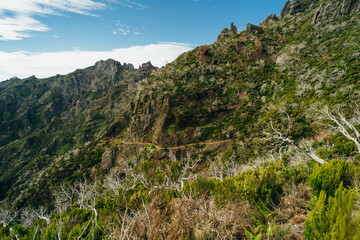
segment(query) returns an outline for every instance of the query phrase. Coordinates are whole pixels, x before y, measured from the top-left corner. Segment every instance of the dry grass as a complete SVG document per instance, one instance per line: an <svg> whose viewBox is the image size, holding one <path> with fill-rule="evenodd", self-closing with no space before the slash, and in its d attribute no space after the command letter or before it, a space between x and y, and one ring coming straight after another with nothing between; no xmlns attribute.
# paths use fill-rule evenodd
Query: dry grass
<svg viewBox="0 0 360 240"><path fill-rule="evenodd" d="M219 207L213 199L194 199L187 197L179 199L175 199L169 204L164 204L159 199L155 199L146 207L141 212L132 215L133 219L127 222L131 225L126 235L122 234L122 239L157 239L161 240L180 239L245 239L244 227L251 223L250 211L251 207L247 201L238 201L229 203L223 207ZM115 236L115 240L120 238L120 229Z"/></svg>
<svg viewBox="0 0 360 240"><path fill-rule="evenodd" d="M297 185L293 184L284 189L284 195L281 199L281 201L276 210L278 212L279 220L283 222L282 227L285 228L289 228L289 233L283 239L292 239L296 240L298 239L302 239L304 228L305 230L305 221L307 217L307 213L309 209L310 202L312 195L312 191L310 187L304 184Z"/></svg>

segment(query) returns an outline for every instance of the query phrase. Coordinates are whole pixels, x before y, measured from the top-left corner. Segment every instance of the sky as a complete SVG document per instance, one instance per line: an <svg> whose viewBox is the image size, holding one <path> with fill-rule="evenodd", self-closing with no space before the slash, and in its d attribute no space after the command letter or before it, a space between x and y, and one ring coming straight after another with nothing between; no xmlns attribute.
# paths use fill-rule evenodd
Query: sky
<svg viewBox="0 0 360 240"><path fill-rule="evenodd" d="M173 60L182 53L201 45L210 44L215 41L222 29L229 26L232 21L240 30L244 30L247 23L258 24L264 20L270 14L274 13L278 15L286 0L138 0L0 0L0 81L15 77L24 78L34 75L40 78L48 77L58 74L66 74L75 70L93 65L97 61L111 58L121 62L132 63L136 67L145 62L150 61L155 65L160 67Z"/></svg>

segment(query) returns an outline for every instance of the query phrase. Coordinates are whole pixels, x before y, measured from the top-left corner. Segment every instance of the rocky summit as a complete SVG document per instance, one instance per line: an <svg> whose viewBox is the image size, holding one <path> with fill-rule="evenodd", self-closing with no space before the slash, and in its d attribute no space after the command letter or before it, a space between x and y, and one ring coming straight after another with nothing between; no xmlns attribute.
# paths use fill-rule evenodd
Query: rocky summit
<svg viewBox="0 0 360 240"><path fill-rule="evenodd" d="M272 14L259 25L248 24L245 31L239 32L233 23L222 31L214 43L196 48L179 56L176 60L159 69L148 62L136 68L130 64L122 64L113 60L99 61L92 67L45 79L12 79L0 83L0 224L0 239L360 239L360 133L360 0L295 0L286 2L279 16Z"/></svg>

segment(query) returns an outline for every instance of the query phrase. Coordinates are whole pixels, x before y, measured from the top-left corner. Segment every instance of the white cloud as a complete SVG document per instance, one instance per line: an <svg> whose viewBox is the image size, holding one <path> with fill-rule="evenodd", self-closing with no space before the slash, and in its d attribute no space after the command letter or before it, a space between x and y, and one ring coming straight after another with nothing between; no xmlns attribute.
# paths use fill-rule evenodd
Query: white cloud
<svg viewBox="0 0 360 240"><path fill-rule="evenodd" d="M132 63L136 67L147 61L151 61L156 66L160 67L173 60L182 53L193 48L193 45L178 43L160 43L141 46L135 46L127 48L116 49L109 51L84 51L78 50L59 52L44 52L40 53L20 52L13 52L9 53L0 51L0 82L15 76L22 78L25 78L34 75L40 78L49 77L58 74L66 74L75 70L87 67L92 65L99 60L105 60L111 58L121 62Z"/></svg>
<svg viewBox="0 0 360 240"><path fill-rule="evenodd" d="M115 24L116 30L112 30L112 33L115 35L119 33L120 34L124 36L126 36L131 33L137 36L138 36L142 33L139 31L138 32L138 28L132 29L128 26L124 24L121 23L120 20L117 20L117 23Z"/></svg>
<svg viewBox="0 0 360 240"><path fill-rule="evenodd" d="M42 32L50 30L46 25L35 19L36 16L57 15L61 15L65 13L73 13L92 16L95 16L94 11L104 9L106 4L97 0L0 0L0 40L20 40L27 37L32 37L31 32ZM134 1L126 0L105 0L109 3L114 3L130 8L135 8L141 10L146 7Z"/></svg>
<svg viewBox="0 0 360 240"><path fill-rule="evenodd" d="M144 5L143 5L131 0L119 0L117 1L115 0L115 2L125 7L132 8L134 8L138 10L143 10L147 7Z"/></svg>
<svg viewBox="0 0 360 240"><path fill-rule="evenodd" d="M21 40L21 39L26 37L30 37L29 31L47 31L49 28L40 22L28 16L24 15L17 15L13 17L9 17L1 18L1 14L0 16L0 40Z"/></svg>

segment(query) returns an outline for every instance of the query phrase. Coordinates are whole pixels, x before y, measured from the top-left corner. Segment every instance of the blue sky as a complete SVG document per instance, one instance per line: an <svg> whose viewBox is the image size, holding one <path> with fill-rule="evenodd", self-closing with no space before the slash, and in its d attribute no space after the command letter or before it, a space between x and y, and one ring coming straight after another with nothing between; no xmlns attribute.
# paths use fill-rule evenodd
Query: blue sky
<svg viewBox="0 0 360 240"><path fill-rule="evenodd" d="M228 26L232 22L242 30L247 23L259 24L269 14L274 13L278 15L286 0L152 0L6 0L1 0L0 7L0 81L13 76L24 77L35 75L41 77L46 77L59 73L64 74L73 70L91 65L96 61L102 59L113 58L122 62L131 62L137 66L142 62L150 60L156 65L161 66L175 58L181 53L197 46L212 43L223 28Z"/></svg>

